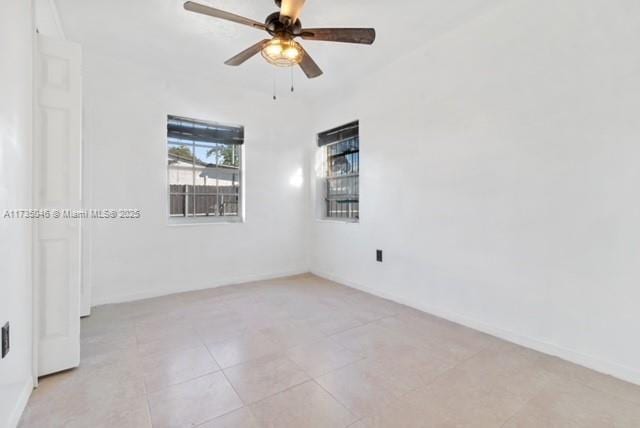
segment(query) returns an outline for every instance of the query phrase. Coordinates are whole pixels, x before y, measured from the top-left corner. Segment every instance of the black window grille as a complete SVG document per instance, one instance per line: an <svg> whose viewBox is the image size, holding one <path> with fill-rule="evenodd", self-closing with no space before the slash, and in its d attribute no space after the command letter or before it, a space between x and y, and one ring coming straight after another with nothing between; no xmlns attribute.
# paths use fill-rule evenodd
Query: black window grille
<svg viewBox="0 0 640 428"><path fill-rule="evenodd" d="M325 217L342 219L359 220L359 170L360 166L359 151L359 122L354 122L322 133L318 135L318 144L324 149L325 167L325 190L324 194L325 206Z"/></svg>

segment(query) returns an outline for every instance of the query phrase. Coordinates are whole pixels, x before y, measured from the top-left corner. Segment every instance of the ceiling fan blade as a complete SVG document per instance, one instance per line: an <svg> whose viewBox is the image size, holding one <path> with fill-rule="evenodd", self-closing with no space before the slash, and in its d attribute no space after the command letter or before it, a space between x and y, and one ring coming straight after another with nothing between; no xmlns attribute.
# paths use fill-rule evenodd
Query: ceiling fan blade
<svg viewBox="0 0 640 428"><path fill-rule="evenodd" d="M281 5L281 10L280 14L282 23L287 20L287 18L291 20L291 23L295 23L298 19L301 13L305 3L305 0L282 0Z"/></svg>
<svg viewBox="0 0 640 428"><path fill-rule="evenodd" d="M299 65L308 78L311 79L318 77L323 74L323 72L304 48L302 48L304 53L302 61Z"/></svg>
<svg viewBox="0 0 640 428"><path fill-rule="evenodd" d="M217 18L230 21L260 29L265 30L266 28L265 24L259 22L254 20L237 15L217 9L191 1L184 2L184 9L193 12Z"/></svg>
<svg viewBox="0 0 640 428"><path fill-rule="evenodd" d="M306 40L310 40L336 42L366 44L371 44L375 41L376 35L375 29L369 28L318 28L316 29L303 29L301 35L302 38Z"/></svg>
<svg viewBox="0 0 640 428"><path fill-rule="evenodd" d="M238 66L242 64L252 57L259 53L265 43L269 41L269 39L266 39L259 42L245 50L236 55L225 62L226 65L234 66Z"/></svg>

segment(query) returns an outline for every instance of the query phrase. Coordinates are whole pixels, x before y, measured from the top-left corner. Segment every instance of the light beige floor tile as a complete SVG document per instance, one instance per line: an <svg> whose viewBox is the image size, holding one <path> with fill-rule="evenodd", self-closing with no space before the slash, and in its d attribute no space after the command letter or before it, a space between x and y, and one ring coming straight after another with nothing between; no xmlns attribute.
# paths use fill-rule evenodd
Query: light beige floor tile
<svg viewBox="0 0 640 428"><path fill-rule="evenodd" d="M464 372L454 368L438 378L425 388L413 391L402 397L403 400L418 406L426 407L436 415L447 423L457 426L500 426L521 409L527 401L526 398L490 384L484 385L479 385Z"/></svg>
<svg viewBox="0 0 640 428"><path fill-rule="evenodd" d="M152 393L148 395L151 416L154 428L165 427L189 427L203 423L229 412L242 407L242 402L225 377L221 372L217 372Z"/></svg>
<svg viewBox="0 0 640 428"><path fill-rule="evenodd" d="M64 395L59 397L61 402L56 409L74 410L74 412L83 413L86 409L103 410L111 414L117 413L130 409L138 410L146 404L144 383L138 365L122 365L115 364L96 368L80 369L72 388Z"/></svg>
<svg viewBox="0 0 640 428"><path fill-rule="evenodd" d="M204 302L209 305L215 303L217 299L224 297L226 295L232 294L237 291L238 286L232 285L234 286L225 286L199 290L177 294L177 296L184 304Z"/></svg>
<svg viewBox="0 0 640 428"><path fill-rule="evenodd" d="M410 316L412 317L391 317L376 321L375 324L383 327L402 337L414 346L426 347L438 352L441 358L462 361L495 344L499 340L480 333L474 335L454 324L435 319Z"/></svg>
<svg viewBox="0 0 640 428"><path fill-rule="evenodd" d="M129 311L133 313L128 317L136 326L146 324L161 323L169 326L171 322L179 322L184 320L184 315L182 312L182 308L170 303L156 304L141 305L141 308L138 313L135 306L130 306ZM137 302L132 302L134 303L124 305L133 305Z"/></svg>
<svg viewBox="0 0 640 428"><path fill-rule="evenodd" d="M200 317L189 320L197 334L204 343L215 343L231 339L242 335L246 333L248 329L248 325L242 317L235 311L226 311L212 316Z"/></svg>
<svg viewBox="0 0 640 428"><path fill-rule="evenodd" d="M245 404L250 404L291 387L309 380L309 376L290 360L286 358L280 357L273 358L269 357L257 360L223 370L225 374Z"/></svg>
<svg viewBox="0 0 640 428"><path fill-rule="evenodd" d="M377 371L373 370L361 361L331 372L316 379L318 383L342 404L358 417L366 417L379 407L397 400L402 391L395 387L394 383Z"/></svg>
<svg viewBox="0 0 640 428"><path fill-rule="evenodd" d="M455 363L448 361L442 360L429 354L429 351L422 352L418 350L415 352L409 352L404 355L389 356L382 358L368 358L361 362L357 363L363 370L375 377L383 384L385 388L392 392L398 397L409 392L426 386L447 372L454 367Z"/></svg>
<svg viewBox="0 0 640 428"><path fill-rule="evenodd" d="M325 427L329 428L346 427L358 419L315 382L309 381L263 400L251 406L252 412L263 427L298 427L315 428Z"/></svg>
<svg viewBox="0 0 640 428"><path fill-rule="evenodd" d="M630 428L640 426L640 405L620 399L613 395L596 390L582 384L568 380L558 380L553 382L539 394L527 403L525 407L506 423L505 427L519 427L528 428L547 427L551 428L582 427L604 428L609 427L626 427Z"/></svg>
<svg viewBox="0 0 640 428"><path fill-rule="evenodd" d="M135 328L133 326L131 329L119 330L105 330L98 333L95 332L91 334L81 334L81 345L101 344L105 344L122 347L125 346L129 346L136 342Z"/></svg>
<svg viewBox="0 0 640 428"><path fill-rule="evenodd" d="M105 410L101 408L88 407L70 415L63 415L64 412L60 412L55 410L45 410L43 413L41 408L28 408L25 412L19 425L20 428L84 428L88 427L97 428L110 428L114 427L123 428L151 428L151 422L146 402L140 403L139 407L134 409L130 405L122 409L111 409Z"/></svg>
<svg viewBox="0 0 640 428"><path fill-rule="evenodd" d="M348 306L355 306L361 309L364 309L385 316L385 317L394 316L402 312L403 306L393 302L371 295L364 293L360 294L353 294L345 297L344 300Z"/></svg>
<svg viewBox="0 0 640 428"><path fill-rule="evenodd" d="M142 359L141 364L145 382L147 393L155 392L166 387L218 371L220 368L203 344L195 348L173 351L166 353L157 354L153 356Z"/></svg>
<svg viewBox="0 0 640 428"><path fill-rule="evenodd" d="M409 356L424 352L430 352L435 356L445 359L444 354L434 347L427 348L420 343L414 340L404 332L398 331L393 331L375 324L370 323L363 326L354 328L338 334L329 337L330 339L345 348L371 359L391 359L400 356Z"/></svg>
<svg viewBox="0 0 640 428"><path fill-rule="evenodd" d="M29 420L42 422L44 417L48 417L47 424L53 426L60 426L71 420L84 420L92 418L98 421L105 420L146 408L146 401L144 383L139 373L139 368L113 364L99 367L92 366L78 369L42 379L40 386L33 394L29 406Z"/></svg>
<svg viewBox="0 0 640 428"><path fill-rule="evenodd" d="M80 322L81 328L81 338L83 339L107 334L120 333L135 334L135 322L124 318L119 315L119 311L110 309L108 310L100 310L104 307L93 308L91 316L82 318Z"/></svg>
<svg viewBox="0 0 640 428"><path fill-rule="evenodd" d="M51 404L58 397L70 393L77 380L80 375L78 369L73 369L39 378L39 383L38 388L34 389L29 400L29 407Z"/></svg>
<svg viewBox="0 0 640 428"><path fill-rule="evenodd" d="M185 319L192 319L198 317L206 317L231 311L226 304L223 294L217 296L213 296L197 299L194 297L190 299L186 298L180 299L186 303L180 308L180 312ZM192 293L185 293L185 295L189 295Z"/></svg>
<svg viewBox="0 0 640 428"><path fill-rule="evenodd" d="M391 314L386 311L382 311L372 308L364 306L360 307L351 305L345 302L343 302L335 308L342 310L348 310L351 317L362 323L367 323L386 318L391 315Z"/></svg>
<svg viewBox="0 0 640 428"><path fill-rule="evenodd" d="M230 324L228 325L220 325L196 328L196 333L203 343L207 344L211 344L228 341L232 339L237 338L250 333L249 329L242 324L236 324L234 325Z"/></svg>
<svg viewBox="0 0 640 428"><path fill-rule="evenodd" d="M242 313L226 305L218 305L211 307L206 302L199 302L197 307L192 306L185 309L185 318L191 322L197 327L201 323L205 326L220 324L239 323L242 321Z"/></svg>
<svg viewBox="0 0 640 428"><path fill-rule="evenodd" d="M102 415L99 413L95 414L90 411L82 415L71 418L64 423L64 428L111 428L115 427L122 428L152 428L151 420L147 406L145 406L135 410L127 410L110 414Z"/></svg>
<svg viewBox="0 0 640 428"><path fill-rule="evenodd" d="M312 377L319 377L331 371L345 366L363 358L362 356L352 351L346 349L332 341L325 339L319 341L289 349L286 353L287 356Z"/></svg>
<svg viewBox="0 0 640 428"><path fill-rule="evenodd" d="M540 356L541 363L546 370L559 376L570 379L601 391L609 393L618 397L635 403L640 405L640 386L629 383L612 377L551 356Z"/></svg>
<svg viewBox="0 0 640 428"><path fill-rule="evenodd" d="M29 402L29 404L25 409L17 428L53 428L57 425L60 425L65 421L51 416L51 412L49 406L37 405Z"/></svg>
<svg viewBox="0 0 640 428"><path fill-rule="evenodd" d="M281 353L283 347L271 341L264 335L257 333L246 333L221 342L207 343L207 347L221 368L225 368L237 365L246 362L257 359L275 355Z"/></svg>
<svg viewBox="0 0 640 428"><path fill-rule="evenodd" d="M348 428L390 428L394 427L411 428L451 428L455 427L454 423L449 420L447 414L440 409L439 407L427 402L421 403L416 403L403 400L397 400L374 409L370 415L362 419L357 423Z"/></svg>
<svg viewBox="0 0 640 428"><path fill-rule="evenodd" d="M457 325L454 325L450 330L449 335L445 338L454 345L465 350L470 354L474 354L482 350L490 348L502 343L504 342L497 338L484 333L473 330L469 328Z"/></svg>
<svg viewBox="0 0 640 428"><path fill-rule="evenodd" d="M170 337L182 335L193 335L195 332L190 323L186 320L175 321L162 319L163 320L156 320L139 323L136 323L136 336L138 344L145 344L164 339L166 337Z"/></svg>
<svg viewBox="0 0 640 428"><path fill-rule="evenodd" d="M400 339L403 335L397 332L392 332L375 324L370 323L359 327L353 328L343 332L330 336L330 339L344 347L362 355L371 356L379 350L401 344L405 343Z"/></svg>
<svg viewBox="0 0 640 428"><path fill-rule="evenodd" d="M312 321L316 327L326 335L332 335L363 325L363 323L355 318L344 313L336 312L326 315L318 316Z"/></svg>
<svg viewBox="0 0 640 428"><path fill-rule="evenodd" d="M197 427L198 428L260 428L260 426L252 414L247 407L245 407L219 417L211 421Z"/></svg>
<svg viewBox="0 0 640 428"><path fill-rule="evenodd" d="M458 365L456 369L464 374L469 382L475 386L481 387L489 385L507 389L514 393L525 394L525 398L530 398L531 394L537 392L556 376L544 370L540 362L540 354L514 346L509 348L502 347L498 349L492 348L481 351L472 357Z"/></svg>
<svg viewBox="0 0 640 428"><path fill-rule="evenodd" d="M144 343L138 343L137 347L138 353L141 357L147 357L159 354L197 347L203 344L200 338L192 331L184 331L186 332L177 331L166 335L153 341Z"/></svg>
<svg viewBox="0 0 640 428"><path fill-rule="evenodd" d="M95 366L120 363L133 362L139 357L136 348L137 341L135 335L105 335L107 336L93 337L90 339L83 339L81 342L81 366Z"/></svg>
<svg viewBox="0 0 640 428"><path fill-rule="evenodd" d="M112 321L105 321L92 324L91 326L85 323L85 320L89 320L89 318L83 318L81 321L81 343L90 343L94 342L111 343L117 343L126 341L131 338L135 338L135 323L131 322L123 323L120 322L112 324Z"/></svg>
<svg viewBox="0 0 640 428"><path fill-rule="evenodd" d="M327 306L317 301L317 299L311 295L309 291L305 290L295 296L290 296L290 301L283 307L285 307L290 319L294 321L303 321L312 322L317 327L316 319L327 318Z"/></svg>
<svg viewBox="0 0 640 428"><path fill-rule="evenodd" d="M321 331L314 327L310 323L304 322L294 322L289 321L282 322L266 328L259 329L259 332L271 341L279 345L282 349L286 349L304 344L313 342L325 336Z"/></svg>

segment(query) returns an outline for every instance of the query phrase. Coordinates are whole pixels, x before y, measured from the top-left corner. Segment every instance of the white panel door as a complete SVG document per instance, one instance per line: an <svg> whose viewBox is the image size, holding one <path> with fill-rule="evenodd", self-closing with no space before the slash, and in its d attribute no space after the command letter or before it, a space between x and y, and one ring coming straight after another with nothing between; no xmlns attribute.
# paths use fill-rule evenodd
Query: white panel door
<svg viewBox="0 0 640 428"><path fill-rule="evenodd" d="M82 206L81 197L81 53L79 45L38 35L38 45L35 74L36 80L36 110L34 160L34 198L35 208L80 210ZM34 234L35 329L38 335L37 352L38 375L44 375L78 366L80 357L81 240L81 220L66 218L63 212L59 219L50 218L37 221Z"/></svg>

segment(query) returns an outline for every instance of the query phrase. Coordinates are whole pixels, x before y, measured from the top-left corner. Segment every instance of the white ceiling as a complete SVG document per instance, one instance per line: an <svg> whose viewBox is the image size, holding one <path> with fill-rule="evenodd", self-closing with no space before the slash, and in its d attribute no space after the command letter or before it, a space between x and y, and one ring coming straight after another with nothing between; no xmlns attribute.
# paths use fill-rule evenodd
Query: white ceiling
<svg viewBox="0 0 640 428"><path fill-rule="evenodd" d="M237 68L225 66L223 61L269 35L264 32L240 25L187 12L182 8L183 0L56 0L63 27L68 38L83 44L85 50L132 59L148 65L177 73L194 74L235 81L254 90L271 91L274 71L259 55ZM460 25L486 8L504 0L406 0L402 2L377 0L308 0L300 20L305 27L374 27L377 31L377 42L372 46L306 41L301 42L326 74L308 82L300 70L296 70L297 92L309 95L319 94L338 85L347 84L437 36ZM200 0L205 4L261 21L269 14L277 10L273 0ZM276 69L279 80L288 79L288 70Z"/></svg>

